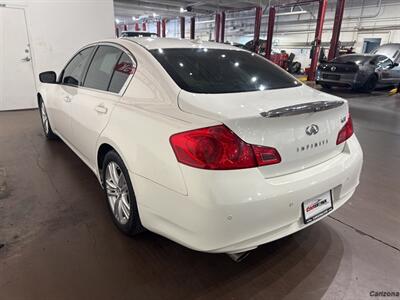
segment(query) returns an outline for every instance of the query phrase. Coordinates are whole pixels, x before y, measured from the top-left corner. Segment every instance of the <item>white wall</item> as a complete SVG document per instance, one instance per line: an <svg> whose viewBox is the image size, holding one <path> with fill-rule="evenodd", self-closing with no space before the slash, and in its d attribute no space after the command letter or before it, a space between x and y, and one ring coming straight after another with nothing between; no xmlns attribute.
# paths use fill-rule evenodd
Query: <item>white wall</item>
<svg viewBox="0 0 400 300"><path fill-rule="evenodd" d="M115 38L114 23L114 9L112 0L97 0L99 1L88 0L1 0L1 3L11 7L21 7L25 9L26 17L34 70L36 79L38 82L38 74L43 71L52 70L59 72L69 58L80 48L86 44L100 39Z"/></svg>

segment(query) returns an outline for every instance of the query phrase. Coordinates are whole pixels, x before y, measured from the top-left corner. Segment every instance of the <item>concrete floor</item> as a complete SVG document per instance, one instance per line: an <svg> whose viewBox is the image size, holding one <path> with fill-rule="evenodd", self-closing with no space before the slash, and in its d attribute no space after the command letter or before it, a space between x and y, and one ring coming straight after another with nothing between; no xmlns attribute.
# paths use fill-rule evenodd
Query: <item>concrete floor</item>
<svg viewBox="0 0 400 300"><path fill-rule="evenodd" d="M372 291L400 291L400 96L387 97L387 92L376 92L369 96L342 92L335 92L349 100L357 134L365 152L365 162L360 185L356 193L345 206L326 219L296 234L258 248L242 263L234 263L227 256L195 252L149 232L135 238L126 237L115 228L108 213L104 196L94 176L84 164L61 142L48 142L43 138L38 111L0 112L0 299L217 299L321 299L367 299Z"/></svg>

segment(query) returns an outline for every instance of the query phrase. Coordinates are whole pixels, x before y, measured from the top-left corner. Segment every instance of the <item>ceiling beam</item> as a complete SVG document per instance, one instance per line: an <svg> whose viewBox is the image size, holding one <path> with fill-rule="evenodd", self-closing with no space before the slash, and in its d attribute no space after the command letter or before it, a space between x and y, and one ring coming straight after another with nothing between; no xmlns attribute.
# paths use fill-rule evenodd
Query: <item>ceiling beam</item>
<svg viewBox="0 0 400 300"><path fill-rule="evenodd" d="M162 16L167 14L175 17L180 16L191 15L195 14L187 12L183 14L178 11L180 10L175 7L148 4L147 5L125 4L115 2L114 5L115 15L136 16L142 12L149 13L150 16L153 12ZM196 10L197 14L209 15L212 11L201 9Z"/></svg>
<svg viewBox="0 0 400 300"><path fill-rule="evenodd" d="M166 10L175 11L177 16L183 13L180 13L180 7L185 8L191 4L187 2L177 1L166 0L168 1L162 1L162 4L160 4L160 1L154 0L119 0L114 2L114 4L116 7L122 4L127 7L137 7L145 9L152 9L156 11L159 10ZM193 9L192 13L207 14L214 12L218 7L214 5L209 5L205 6L197 8L197 7ZM190 14L190 12L187 13Z"/></svg>

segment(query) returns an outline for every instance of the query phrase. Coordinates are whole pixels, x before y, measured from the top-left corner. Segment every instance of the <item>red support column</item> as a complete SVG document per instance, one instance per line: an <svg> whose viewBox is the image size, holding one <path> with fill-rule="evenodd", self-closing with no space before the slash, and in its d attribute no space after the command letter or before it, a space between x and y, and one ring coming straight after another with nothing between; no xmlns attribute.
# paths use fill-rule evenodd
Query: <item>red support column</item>
<svg viewBox="0 0 400 300"><path fill-rule="evenodd" d="M224 43L225 33L225 24L226 16L225 12L221 12L221 22L219 23L221 23L220 27L221 25L220 32L220 42L223 43Z"/></svg>
<svg viewBox="0 0 400 300"><path fill-rule="evenodd" d="M147 31L147 26L145 25L147 25L144 21L142 24L142 31Z"/></svg>
<svg viewBox="0 0 400 300"><path fill-rule="evenodd" d="M260 32L261 21L262 15L262 8L259 6L256 7L255 18L254 36L253 41L253 51L256 52L258 51L258 47Z"/></svg>
<svg viewBox="0 0 400 300"><path fill-rule="evenodd" d="M268 24L267 27L267 36L265 53L265 57L270 60L272 48L272 41L274 28L276 13L276 8L272 6L271 6L269 10Z"/></svg>
<svg viewBox="0 0 400 300"><path fill-rule="evenodd" d="M124 31L128 31L128 27L127 24L124 24Z"/></svg>
<svg viewBox="0 0 400 300"><path fill-rule="evenodd" d="M220 34L220 17L221 17L219 13L216 13L215 18L215 42L219 42Z"/></svg>
<svg viewBox="0 0 400 300"><path fill-rule="evenodd" d="M193 39L191 40L195 39L195 18L193 15L190 20L190 39Z"/></svg>
<svg viewBox="0 0 400 300"><path fill-rule="evenodd" d="M162 19L162 37L164 37L165 39L166 35L166 19L164 19L166 18Z"/></svg>
<svg viewBox="0 0 400 300"><path fill-rule="evenodd" d="M330 48L328 56L328 60L330 60L334 59L337 55L338 45L341 27L342 22L343 18L345 4L345 0L337 0L337 3L335 15L335 19L333 27L332 37L330 45Z"/></svg>
<svg viewBox="0 0 400 300"><path fill-rule="evenodd" d="M185 17L180 17L180 35L183 40L185 37Z"/></svg>
<svg viewBox="0 0 400 300"><path fill-rule="evenodd" d="M310 81L314 81L315 79L315 75L319 57L320 51L322 34L324 21L327 5L327 0L319 0L319 6L317 24L315 33L314 46L314 50L312 54L311 64L307 80Z"/></svg>
<svg viewBox="0 0 400 300"><path fill-rule="evenodd" d="M156 24L157 32L157 36L160 37L161 35L161 21L159 20L157 20Z"/></svg>
<svg viewBox="0 0 400 300"><path fill-rule="evenodd" d="M135 31L140 31L140 28L138 23L135 23Z"/></svg>

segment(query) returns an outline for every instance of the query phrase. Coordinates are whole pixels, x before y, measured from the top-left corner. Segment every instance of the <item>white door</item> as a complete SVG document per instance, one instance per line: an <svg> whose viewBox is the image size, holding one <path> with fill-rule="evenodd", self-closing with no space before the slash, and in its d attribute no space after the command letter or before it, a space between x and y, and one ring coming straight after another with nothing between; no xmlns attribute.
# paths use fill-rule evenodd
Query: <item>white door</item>
<svg viewBox="0 0 400 300"><path fill-rule="evenodd" d="M119 94L132 72L136 67L130 57L120 49L109 45L100 45L93 57L85 78L83 85L72 99L71 104L71 112L72 144L80 153L84 157L88 164L95 168L97 163L96 154L96 146L98 138L106 126L110 117L111 112L114 106L120 99Z"/></svg>
<svg viewBox="0 0 400 300"><path fill-rule="evenodd" d="M37 107L37 102L35 94L36 90L33 69L32 60L27 31L26 21L24 9L20 8L0 7L0 110L28 109Z"/></svg>

